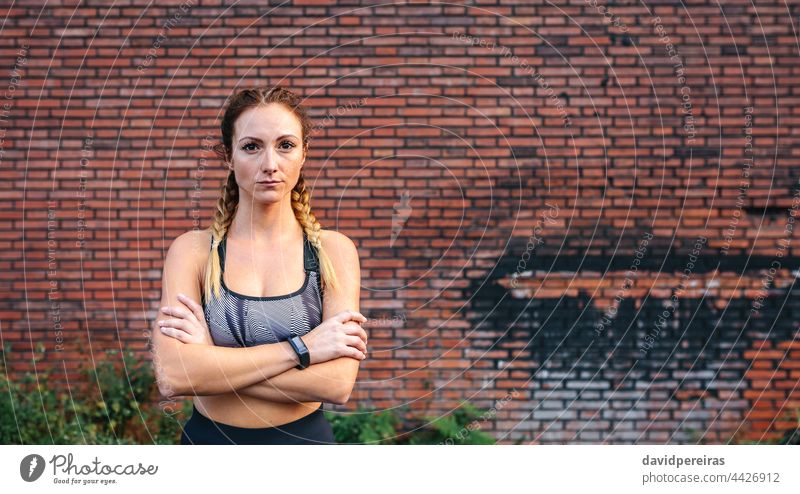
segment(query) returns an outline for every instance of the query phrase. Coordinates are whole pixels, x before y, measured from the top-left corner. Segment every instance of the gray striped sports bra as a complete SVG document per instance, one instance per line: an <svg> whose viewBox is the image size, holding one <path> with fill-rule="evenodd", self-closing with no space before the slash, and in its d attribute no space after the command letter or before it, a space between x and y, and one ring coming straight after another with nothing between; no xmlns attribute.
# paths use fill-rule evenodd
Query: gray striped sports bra
<svg viewBox="0 0 800 494"><path fill-rule="evenodd" d="M318 259L315 250L303 232L305 281L300 289L292 293L280 296L260 297L243 295L232 291L224 283L224 269L227 235L223 236L223 240L218 246L221 269L221 284L220 297L215 297L212 292L212 300L207 303L203 300L204 315L215 346L246 347L284 341L294 336L306 334L321 323L322 315L322 294Z"/></svg>

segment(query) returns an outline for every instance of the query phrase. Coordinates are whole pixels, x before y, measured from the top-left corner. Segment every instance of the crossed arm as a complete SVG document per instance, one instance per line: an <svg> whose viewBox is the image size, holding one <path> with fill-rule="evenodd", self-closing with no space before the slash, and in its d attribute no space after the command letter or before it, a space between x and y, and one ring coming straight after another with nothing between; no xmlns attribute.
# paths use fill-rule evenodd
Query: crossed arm
<svg viewBox="0 0 800 494"><path fill-rule="evenodd" d="M358 371L359 361L349 357L342 357L330 361L314 364L303 370L292 368L272 377L261 380L253 384L243 386L235 389L231 386L224 386L224 391L216 393L212 392L186 392L184 396L190 396L206 394L226 394L230 393L248 396L268 401L287 403L324 401L329 403L344 404L349 398Z"/></svg>
<svg viewBox="0 0 800 494"><path fill-rule="evenodd" d="M191 370L193 366L187 364L183 372L176 368L171 368L171 379L169 373L162 374L165 378L159 381L162 394L169 397L232 394L245 395L268 401L287 403L322 401L339 404L346 403L352 390L359 367L359 361L349 357L343 357L312 365L303 370L293 368L298 362L297 356L286 342L243 348L229 348L191 343L177 343L185 348L175 347L185 352L177 357L177 361L193 361L200 364L206 372L210 370L218 377L202 380L189 378L204 373ZM251 359L256 366L264 354L273 364L277 364L272 350L279 350L287 357L291 367L277 374L271 374L283 368L275 366L261 367L255 382L247 365L242 366L242 361ZM248 356L237 357L248 350L254 350ZM207 365L211 362L217 362L217 366ZM359 324L353 321L345 324Z"/></svg>
<svg viewBox="0 0 800 494"><path fill-rule="evenodd" d="M231 393L245 395L269 401L289 403L321 401L343 404L348 400L356 378L360 361L347 356L311 365L303 370L294 369L299 360L288 342L275 343L243 348L218 347L211 344L184 343L163 333L155 324L153 336L154 362L159 389L163 395L169 397L215 395ZM162 286L162 307L176 307L183 304L177 293L182 293L192 300L200 300L199 270L201 259L185 255L202 232L187 232L176 239L170 248L165 262ZM326 291L323 303L323 320L343 310L358 310L360 283L357 251L351 241L338 233L333 232L337 237L324 246L330 255L340 282L338 289ZM345 324L358 324L355 320Z"/></svg>
<svg viewBox="0 0 800 494"><path fill-rule="evenodd" d="M347 402L351 393L359 367L359 361L349 357L340 358L312 365L303 370L292 368L278 375L252 385L241 388L236 391L241 394L269 401L289 403L322 401L338 404L343 404ZM345 324L359 325L355 322L351 321Z"/></svg>

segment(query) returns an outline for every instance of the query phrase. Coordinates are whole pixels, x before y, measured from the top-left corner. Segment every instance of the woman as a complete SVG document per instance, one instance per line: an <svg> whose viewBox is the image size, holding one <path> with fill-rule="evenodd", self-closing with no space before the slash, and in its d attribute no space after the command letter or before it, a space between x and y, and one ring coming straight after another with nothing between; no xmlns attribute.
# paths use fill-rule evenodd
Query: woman
<svg viewBox="0 0 800 494"><path fill-rule="evenodd" d="M194 410L181 435L181 444L318 444L335 443L331 428L322 411L322 402L342 404L349 399L361 361L366 357L367 334L361 326L367 319L359 312L360 272L358 254L352 241L338 232L323 230L311 212L303 171L312 124L296 93L278 87L240 90L228 100L221 125L222 142L215 149L229 170L210 229L183 233L171 245L164 264L162 306L153 334L154 362L159 389L165 397L193 396Z"/></svg>

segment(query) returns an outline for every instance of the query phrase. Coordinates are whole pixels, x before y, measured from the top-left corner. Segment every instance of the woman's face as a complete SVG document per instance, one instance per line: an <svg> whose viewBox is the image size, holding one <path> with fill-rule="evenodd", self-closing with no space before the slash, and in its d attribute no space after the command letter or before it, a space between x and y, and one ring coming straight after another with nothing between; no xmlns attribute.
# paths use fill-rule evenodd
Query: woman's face
<svg viewBox="0 0 800 494"><path fill-rule="evenodd" d="M232 144L232 168L241 191L251 196L252 201L264 203L278 202L292 191L298 180L306 156L302 147L302 127L298 119L290 110L280 103L270 104L249 109L241 114L235 123Z"/></svg>

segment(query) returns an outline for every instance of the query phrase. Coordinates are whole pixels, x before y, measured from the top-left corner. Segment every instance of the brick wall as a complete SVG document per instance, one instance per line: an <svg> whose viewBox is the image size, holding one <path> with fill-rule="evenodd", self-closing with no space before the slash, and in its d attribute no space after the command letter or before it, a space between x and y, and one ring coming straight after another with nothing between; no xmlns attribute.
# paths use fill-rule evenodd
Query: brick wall
<svg viewBox="0 0 800 494"><path fill-rule="evenodd" d="M503 442L663 443L765 441L782 436L799 404L800 363L797 235L792 227L800 200L798 77L797 5L774 1L607 2L575 0L531 7L526 1L370 6L374 3L303 1L280 7L220 5L224 2L186 0L144 9L145 2L125 2L119 7L56 5L5 8L1 52L4 96L2 109L3 269L2 341L12 346L8 367L15 373L29 372L38 342L65 379L75 379L77 366L108 348L130 347L147 359L147 332L159 300L162 260L171 241L182 232L208 224L224 172L207 151L216 134L221 103L235 85L283 84L305 95L317 123L306 172L313 185L312 208L324 227L341 231L357 242L362 266L362 311L370 318L371 352L350 405L381 408L409 403L414 413L443 414L465 399L489 411L477 425Z"/></svg>

